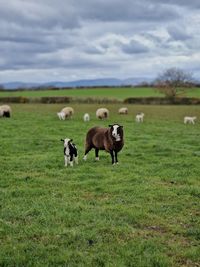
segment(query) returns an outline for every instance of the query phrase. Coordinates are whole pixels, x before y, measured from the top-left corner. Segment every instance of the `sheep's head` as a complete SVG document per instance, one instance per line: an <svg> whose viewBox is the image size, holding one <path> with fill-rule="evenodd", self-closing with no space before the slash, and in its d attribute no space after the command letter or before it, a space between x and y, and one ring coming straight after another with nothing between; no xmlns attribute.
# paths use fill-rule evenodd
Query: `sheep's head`
<svg viewBox="0 0 200 267"><path fill-rule="evenodd" d="M69 143L70 143L74 140L73 139L65 138L66 139L62 139L60 140L64 143L64 147L68 147Z"/></svg>
<svg viewBox="0 0 200 267"><path fill-rule="evenodd" d="M114 141L121 141L123 137L123 126L117 125L119 124L115 124L113 125L109 125L112 137L116 140Z"/></svg>

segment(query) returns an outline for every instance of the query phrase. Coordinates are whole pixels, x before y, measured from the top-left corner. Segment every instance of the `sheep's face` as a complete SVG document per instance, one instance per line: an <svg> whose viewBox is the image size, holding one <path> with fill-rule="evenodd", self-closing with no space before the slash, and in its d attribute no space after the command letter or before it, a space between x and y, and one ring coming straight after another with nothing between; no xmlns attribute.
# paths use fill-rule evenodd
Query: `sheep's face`
<svg viewBox="0 0 200 267"><path fill-rule="evenodd" d="M109 125L110 128L111 126L111 132L112 138L113 136L116 141L121 141L123 137L123 133L122 128L124 127L117 124L113 124L115 125Z"/></svg>
<svg viewBox="0 0 200 267"><path fill-rule="evenodd" d="M65 139L61 139L62 142L63 140L64 146L65 147L67 148L68 147L70 142L72 142L72 139L67 138Z"/></svg>

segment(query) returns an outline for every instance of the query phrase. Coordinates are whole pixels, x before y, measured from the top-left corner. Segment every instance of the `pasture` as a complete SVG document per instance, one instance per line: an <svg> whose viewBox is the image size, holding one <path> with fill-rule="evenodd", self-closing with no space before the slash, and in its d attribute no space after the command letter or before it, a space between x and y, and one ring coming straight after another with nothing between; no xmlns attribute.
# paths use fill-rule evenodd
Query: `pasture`
<svg viewBox="0 0 200 267"><path fill-rule="evenodd" d="M200 249L199 245L200 235L199 219L200 177L200 106L145 106L129 105L129 115L118 115L117 111L120 105L105 105L110 111L110 118L105 121L100 121L95 118L95 111L99 105L73 104L75 112L73 119L64 121L58 120L56 114L64 105L24 104L12 104L13 117L9 119L0 119L0 162L1 166L0 177L0 199L1 203L0 230L0 266L122 266L153 267L182 266L186 267L199 266L200 258ZM100 150L100 162L94 162L94 151L89 152L87 162L83 161L85 134L90 127L97 125L105 126L116 122L124 125L125 139L125 146L119 154L119 165L112 167L109 153ZM64 167L63 146L60 138L72 137L79 150L79 165L72 167ZM197 116L197 123L193 125L183 124L184 115ZM135 123L134 118L137 112L145 112L144 123ZM86 112L91 114L91 122L83 122L82 116Z"/></svg>
<svg viewBox="0 0 200 267"><path fill-rule="evenodd" d="M143 87L139 88L131 88L122 87L118 88L91 88L73 89L51 90L39 90L11 91L0 91L0 97L12 96L35 97L44 97L49 96L47 97L56 96L63 96L74 97L85 98L89 97L98 98L109 98L114 99L123 100L130 97L160 97L164 96L164 95L160 93L153 88L147 88ZM192 88L189 90L184 94L181 96L194 97L200 97L200 89L198 88Z"/></svg>

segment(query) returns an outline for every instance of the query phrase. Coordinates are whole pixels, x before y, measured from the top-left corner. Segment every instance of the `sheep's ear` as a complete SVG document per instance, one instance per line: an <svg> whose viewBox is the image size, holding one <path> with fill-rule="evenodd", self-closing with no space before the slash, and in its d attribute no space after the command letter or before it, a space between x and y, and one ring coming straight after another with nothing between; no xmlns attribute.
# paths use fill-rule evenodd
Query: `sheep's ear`
<svg viewBox="0 0 200 267"><path fill-rule="evenodd" d="M74 140L72 139L68 140L71 142Z"/></svg>
<svg viewBox="0 0 200 267"><path fill-rule="evenodd" d="M64 142L64 139L61 139L59 140Z"/></svg>
<svg viewBox="0 0 200 267"><path fill-rule="evenodd" d="M112 127L114 125L109 125L107 126Z"/></svg>
<svg viewBox="0 0 200 267"><path fill-rule="evenodd" d="M119 126L122 128L123 128L123 126Z"/></svg>

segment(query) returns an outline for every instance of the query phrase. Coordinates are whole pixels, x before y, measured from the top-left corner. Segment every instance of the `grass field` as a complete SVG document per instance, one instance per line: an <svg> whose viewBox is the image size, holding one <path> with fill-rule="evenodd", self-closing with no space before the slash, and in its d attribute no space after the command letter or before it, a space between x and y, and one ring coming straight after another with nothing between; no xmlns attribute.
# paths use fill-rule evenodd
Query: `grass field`
<svg viewBox="0 0 200 267"><path fill-rule="evenodd" d="M0 266L112 266L161 267L171 266L198 267L200 260L200 249L199 245L200 235L200 211L199 207L200 189L200 126L199 120L196 125L183 125L183 115L195 115L200 119L200 106L129 106L129 115L121 116L116 113L120 105L105 105L112 111L108 121L98 121L94 116L97 105L73 105L75 112L74 119L67 121L59 121L55 114L61 109L61 105L36 105L16 104L12 106L14 116L10 119L0 119L0 162L1 166L0 179L0 213ZM94 162L94 152L90 151L87 162L83 162L84 141L86 130L95 125L106 126L114 121L124 125L125 137L125 146L119 154L119 165L113 167L110 162L110 156L102 151L99 162ZM79 166L64 168L63 145L59 139L64 137L72 137L79 148ZM143 124L135 124L134 119L135 114L142 110L145 114L145 120ZM92 118L89 123L83 123L82 116L85 111L90 113Z"/></svg>
<svg viewBox="0 0 200 267"><path fill-rule="evenodd" d="M99 89L79 89L57 90L51 90L41 91L37 90L33 91L29 90L25 91L10 91L12 92L5 91L7 92L0 91L0 97L7 96L16 96L33 97L54 96L59 96L80 97L93 97L104 98L104 97L124 100L125 98L132 97L148 97L152 96L154 97L158 97L165 96L151 88L101 88ZM184 96L193 97L200 97L200 91L199 87L198 89L193 88L184 95Z"/></svg>

